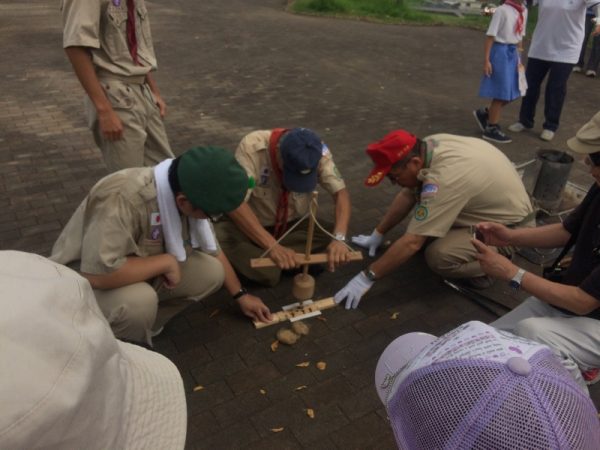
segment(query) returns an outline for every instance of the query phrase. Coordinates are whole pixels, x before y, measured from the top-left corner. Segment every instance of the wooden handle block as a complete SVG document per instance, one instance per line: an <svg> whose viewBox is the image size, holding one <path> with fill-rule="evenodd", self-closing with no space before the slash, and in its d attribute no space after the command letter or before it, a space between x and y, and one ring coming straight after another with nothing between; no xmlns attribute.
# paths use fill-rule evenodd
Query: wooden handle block
<svg viewBox="0 0 600 450"><path fill-rule="evenodd" d="M272 321L267 323L254 321L254 325L257 330L263 328L295 318L299 316L313 312L331 308L337 305L332 296L324 299L318 300L309 305L286 311L282 311L272 314Z"/></svg>
<svg viewBox="0 0 600 450"><path fill-rule="evenodd" d="M303 265L320 264L327 263L328 259L327 253L311 254L308 260L305 255L300 253L296 253L295 258L297 265ZM250 260L251 268L260 268L275 267L276 263L270 258L254 258ZM350 252L349 261L358 261L363 259L363 254L359 251Z"/></svg>

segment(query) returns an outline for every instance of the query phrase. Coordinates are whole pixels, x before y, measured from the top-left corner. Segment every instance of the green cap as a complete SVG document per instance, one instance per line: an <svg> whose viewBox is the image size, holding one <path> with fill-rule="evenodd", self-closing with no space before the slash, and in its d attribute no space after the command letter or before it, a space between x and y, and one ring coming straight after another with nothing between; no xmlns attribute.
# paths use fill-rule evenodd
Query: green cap
<svg viewBox="0 0 600 450"><path fill-rule="evenodd" d="M214 214L227 213L237 208L243 201L249 186L249 179L245 171L230 152L222 148L212 147L196 147L186 151L181 157L177 169L178 180L182 191L193 206L208 214Z"/></svg>

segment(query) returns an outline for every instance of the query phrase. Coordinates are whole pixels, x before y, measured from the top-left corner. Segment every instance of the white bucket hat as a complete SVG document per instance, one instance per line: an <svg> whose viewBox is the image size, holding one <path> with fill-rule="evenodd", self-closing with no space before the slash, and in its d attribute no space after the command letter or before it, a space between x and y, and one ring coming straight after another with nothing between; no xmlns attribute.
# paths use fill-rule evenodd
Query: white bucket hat
<svg viewBox="0 0 600 450"><path fill-rule="evenodd" d="M91 449L183 449L185 442L187 415L182 379L176 367L162 355L115 339L107 322L98 307L89 283L72 270L37 255L14 251L0 251L0 406L0 448Z"/></svg>

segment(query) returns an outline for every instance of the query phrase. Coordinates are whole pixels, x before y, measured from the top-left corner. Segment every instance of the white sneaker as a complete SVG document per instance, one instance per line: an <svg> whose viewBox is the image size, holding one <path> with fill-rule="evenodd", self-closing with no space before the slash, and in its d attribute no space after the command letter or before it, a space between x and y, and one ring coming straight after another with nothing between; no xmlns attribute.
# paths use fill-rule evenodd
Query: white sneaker
<svg viewBox="0 0 600 450"><path fill-rule="evenodd" d="M526 127L520 122L516 122L509 126L508 125L508 130L512 132L516 132L517 133L522 131L526 129Z"/></svg>
<svg viewBox="0 0 600 450"><path fill-rule="evenodd" d="M582 67L580 66L575 65L572 70L572 72L579 73L583 72L582 71Z"/></svg>
<svg viewBox="0 0 600 450"><path fill-rule="evenodd" d="M550 141L554 138L555 132L547 129L544 129L540 135L540 138L545 141Z"/></svg>
<svg viewBox="0 0 600 450"><path fill-rule="evenodd" d="M592 70L587 70L585 74L588 77L596 77L597 74L596 71Z"/></svg>

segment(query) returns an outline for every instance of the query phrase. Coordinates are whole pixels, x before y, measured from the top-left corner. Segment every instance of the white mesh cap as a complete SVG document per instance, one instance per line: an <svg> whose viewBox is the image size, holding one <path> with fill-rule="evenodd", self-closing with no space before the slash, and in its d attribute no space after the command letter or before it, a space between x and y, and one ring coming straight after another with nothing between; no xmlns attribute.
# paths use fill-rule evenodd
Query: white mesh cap
<svg viewBox="0 0 600 450"><path fill-rule="evenodd" d="M183 449L185 441L187 414L182 379L176 367L165 357L137 346L117 341L98 307L89 283L72 270L36 255L13 251L0 251L0 300L3 304L0 319L0 449Z"/></svg>
<svg viewBox="0 0 600 450"><path fill-rule="evenodd" d="M426 345L414 359L396 374L386 400L386 406L398 445L404 449L473 449L477 450L554 449L600 449L600 427L594 405L548 347L495 329L480 322L469 322Z"/></svg>

